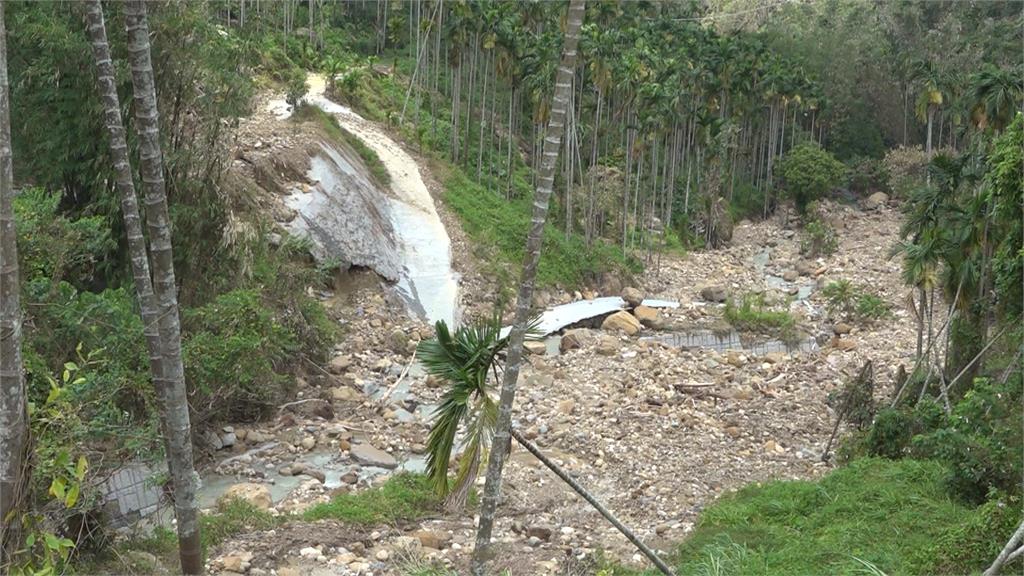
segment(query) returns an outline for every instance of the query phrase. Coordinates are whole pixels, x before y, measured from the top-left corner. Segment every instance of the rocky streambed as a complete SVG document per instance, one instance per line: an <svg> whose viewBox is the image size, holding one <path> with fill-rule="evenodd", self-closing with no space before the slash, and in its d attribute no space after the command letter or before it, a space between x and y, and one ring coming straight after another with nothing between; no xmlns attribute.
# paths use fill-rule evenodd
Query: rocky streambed
<svg viewBox="0 0 1024 576"><path fill-rule="evenodd" d="M913 353L914 330L900 304L904 295L898 263L886 258L896 237L898 213L883 205L865 213L852 206L830 205L826 208L840 235L840 249L835 255L811 260L800 256L798 233L784 222L739 223L730 248L665 257L636 281L636 291L608 293L616 305L598 314L563 322L581 309L605 306L596 293L547 291L547 299L561 308L553 335L532 345L521 377L514 417L516 425L652 545L665 551L685 536L702 509L721 493L758 480L815 477L830 468L819 459L834 416L827 399L869 359L875 362L880 395L885 393L898 366ZM264 422L224 429L210 443L216 462L204 478L204 507L231 492L279 515L300 511L337 493L365 491L398 471L422 468L431 412L444 390L417 368L413 352L418 341L432 336L427 305L410 317L408 299L395 299L376 282L363 282L342 293L320 295L344 325L346 335L328 366L312 366L299 381L296 398ZM361 531L333 522L292 521L276 529L237 536L211 551L211 572L261 574L398 574L408 558L441 563L464 573L476 530L472 510L403 526L381 526ZM495 535L501 567L516 575L583 573L598 549L629 562L635 553L626 541L525 451L514 450L508 465ZM724 299L756 291L793 315L803 337L795 343L734 330L723 321ZM892 307L892 316L878 323L839 327L827 312L818 288L840 278L869 288ZM487 313L488 283L476 275L469 250L462 250L456 263L465 270L463 294L454 296L415 279L414 300L439 293L444 302L461 299L465 308ZM382 129L323 103L360 138ZM377 139L382 161L404 153L393 140ZM397 256L399 273L423 279L439 264L417 273ZM434 209L458 245L462 236L456 223ZM419 170L392 174L424 183L432 180ZM404 249L398 227L391 221L396 253ZM405 203L421 215L431 212L412 201ZM304 175L311 187L328 179ZM282 213L280 221L293 221L295 214ZM454 277L446 272L441 279L444 286ZM308 192L284 189L285 196Z"/></svg>

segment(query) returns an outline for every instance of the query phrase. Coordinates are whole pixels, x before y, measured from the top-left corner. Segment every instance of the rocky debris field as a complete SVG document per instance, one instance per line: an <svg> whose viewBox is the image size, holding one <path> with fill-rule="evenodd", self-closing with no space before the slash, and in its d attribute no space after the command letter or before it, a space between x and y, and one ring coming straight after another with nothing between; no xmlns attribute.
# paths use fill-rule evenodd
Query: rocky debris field
<svg viewBox="0 0 1024 576"><path fill-rule="evenodd" d="M754 481L815 477L830 469L820 458L836 416L828 399L869 360L875 362L876 395L888 395L897 366L910 363L915 340L914 320L905 308L899 261L888 257L897 237L899 215L883 198L873 198L861 208L825 203L824 214L839 235L835 255L810 259L801 255L799 229L780 216L770 221L738 224L729 248L664 256L626 289L616 278L605 278L596 289L570 293L551 288L537 292L533 305L542 307L602 296L622 295L632 309L582 323L545 343L533 343L521 376L514 417L517 426L652 546L667 551L687 534L702 509L722 493ZM400 471L422 471L431 412L444 390L415 363L416 343L433 335L433 327L408 317L399 298L374 273L356 268L338 277L334 290L317 294L341 323L344 335L327 365L310 364L297 383L296 397L259 425L231 425L204 437L213 462L204 474L203 507L235 495L288 520L273 529L235 536L209 552L211 573L264 575L404 574L409 566L432 561L464 573L473 545L476 525L472 510L399 525L358 528L333 521L306 522L291 516L338 494L365 491ZM624 538L526 451L513 445L495 534L499 565L515 575L585 573L597 550L642 567L643 562ZM292 216L279 198L288 183L302 182L305 159L282 156L311 143L308 137L264 111L241 126L235 173L269 193L255 196L281 222ZM454 266L461 275L460 303L464 320L488 318L497 287L483 275L458 220L437 201L438 212L451 237ZM786 310L795 321L796 347L780 342L778 334L741 332L727 323L724 304L756 293L775 310ZM860 323L830 316L820 289L842 279L882 298L891 313L879 321ZM637 305L645 297L679 302L679 308L655 309ZM441 188L418 158L427 187L437 197Z"/></svg>
<svg viewBox="0 0 1024 576"><path fill-rule="evenodd" d="M851 206L830 205L826 211L837 225L841 244L835 255L812 260L800 257L799 233L774 221L738 225L731 248L663 258L659 269L651 269L624 298L650 297L680 301L679 309L636 308L566 332L554 344L536 347L521 375L515 424L654 547L667 551L689 531L703 507L724 492L758 480L816 477L830 468L820 458L835 416L827 400L870 359L876 364L877 394L887 395L898 365L910 361L915 334L913 321L901 305L905 294L897 260L889 260L899 214L883 205L865 213ZM408 319L398 303L389 301L377 282L365 277L324 298L339 316L347 334L329 365L313 367L299 384L297 399L261 426L232 428L233 444L217 453L236 452L214 468L215 476L250 486L230 488L276 514L300 511L339 492L359 491L380 483L396 470L421 470L431 410L442 393L441 385L418 370L413 358L416 342L433 334L430 326ZM290 522L270 532L244 535L221 545L210 558L212 571L258 574L398 574L407 562L436 561L461 571L467 565L475 530L472 510L460 515L439 515L426 521L357 532L332 522ZM628 542L528 453L515 446L507 470L496 533L498 556L512 574L552 574L587 561L596 550L643 565ZM781 345L758 349L771 335L743 334L723 347L678 347L652 336L728 332L723 301L753 292L791 313L799 330L814 346L791 349ZM870 323L840 323L829 316L819 290L828 282L845 278L881 297L891 307L890 317ZM550 299L567 302L584 294L563 294ZM486 298L470 292L463 298Z"/></svg>

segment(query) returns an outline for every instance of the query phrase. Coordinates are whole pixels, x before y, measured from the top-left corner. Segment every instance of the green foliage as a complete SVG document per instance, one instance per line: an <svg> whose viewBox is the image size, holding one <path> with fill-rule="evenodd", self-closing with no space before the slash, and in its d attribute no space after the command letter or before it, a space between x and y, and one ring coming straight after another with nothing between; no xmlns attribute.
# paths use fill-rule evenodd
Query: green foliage
<svg viewBox="0 0 1024 576"><path fill-rule="evenodd" d="M492 397L496 382L491 381L491 376L497 374L500 354L508 347L508 336L500 337L501 318L496 314L491 321L477 326L463 325L452 335L444 321L437 322L435 329L436 337L419 343L417 352L428 373L446 381L450 387L445 393L436 411L427 444L427 474L435 490L443 496L449 492L448 469L457 433L465 425L466 431L465 448L457 474L455 492L465 491L473 480L480 458L488 450L497 418L497 406Z"/></svg>
<svg viewBox="0 0 1024 576"><path fill-rule="evenodd" d="M849 184L851 191L861 196L866 196L878 191L888 192L890 178L882 161L872 157L853 157L847 163Z"/></svg>
<svg viewBox="0 0 1024 576"><path fill-rule="evenodd" d="M949 465L948 474L944 475L945 484L951 493L967 502L983 503L993 489L1016 496L1020 494L1020 477L1024 472L1019 456L1024 447L1024 436L1019 424L1023 416L1020 379L1019 375L1002 384L979 378L948 415L934 402L923 402L914 407L900 407L880 411L867 435L851 441L858 445L851 449L854 454L862 453L895 459L906 457L936 459Z"/></svg>
<svg viewBox="0 0 1024 576"><path fill-rule="evenodd" d="M805 223L801 232L800 245L800 250L801 254L812 258L834 254L838 249L838 238L834 230L828 223L823 220L817 219L811 219Z"/></svg>
<svg viewBox="0 0 1024 576"><path fill-rule="evenodd" d="M393 476L381 487L352 494L338 494L330 502L316 505L305 512L302 518L309 520L335 519L356 524L390 524L419 519L438 511L440 502L427 476L403 473Z"/></svg>
<svg viewBox="0 0 1024 576"><path fill-rule="evenodd" d="M197 422L252 419L261 415L280 400L289 380L286 370L299 347L295 334L281 324L264 304L259 293L252 290L236 290L219 296L206 306L187 311L183 317L187 336L183 349L187 380L199 396L192 404Z"/></svg>
<svg viewBox="0 0 1024 576"><path fill-rule="evenodd" d="M308 91L308 86L306 80L306 71L300 68L293 68L288 73L285 79L285 98L287 103L294 107L298 107L300 103Z"/></svg>
<svg viewBox="0 0 1024 576"><path fill-rule="evenodd" d="M524 198L508 201L469 179L461 170L453 169L446 181L444 200L461 218L464 228L473 240L492 252L492 273L512 278L506 269L522 264L525 241L530 223L531 200ZM544 232L544 244L538 269L538 285L546 286L578 287L589 281L593 281L605 272L624 274L639 271L639 265L635 260L623 258L621 249L599 240L589 247L580 236L573 234L568 237L549 223Z"/></svg>
<svg viewBox="0 0 1024 576"><path fill-rule="evenodd" d="M66 362L56 377L47 374L49 391L44 402L31 402L28 407L32 434L39 446L33 453L32 482L30 486L30 498L38 502L49 501L53 504L46 513L31 511L22 513L19 521L23 531L23 540L13 556L13 565L9 566L12 576L50 576L65 572L71 554L79 543L62 535L65 520L77 510L83 509L83 491L87 489L86 477L89 467L87 456L80 454L75 459L71 453L81 450L79 431L83 425L68 393L71 388L84 383L83 370L99 362L96 352L83 357L79 346L78 361ZM76 538L90 538L90 534L71 534Z"/></svg>
<svg viewBox="0 0 1024 576"><path fill-rule="evenodd" d="M883 143L881 128L873 117L867 102L860 101L853 105L850 115L842 119L830 133L828 148L839 159L846 161L859 157L874 158L879 158L884 154L886 147Z"/></svg>
<svg viewBox="0 0 1024 576"><path fill-rule="evenodd" d="M928 161L927 155L921 147L905 147L901 146L888 150L882 162L882 167L888 178L888 188L898 197L905 198L915 189L919 187L924 183Z"/></svg>
<svg viewBox="0 0 1024 576"><path fill-rule="evenodd" d="M792 339L795 334L795 319L788 311L771 309L766 302L762 294L749 293L743 295L739 303L731 298L726 304L724 315L725 319L733 326L741 331L762 332L767 332L778 335L786 340Z"/></svg>
<svg viewBox="0 0 1024 576"><path fill-rule="evenodd" d="M822 197L844 180L846 167L829 153L812 143L803 143L788 151L780 163L780 173L783 179L786 193L794 200L798 210L801 214L805 212L809 203Z"/></svg>
<svg viewBox="0 0 1024 576"><path fill-rule="evenodd" d="M864 574L865 561L887 574L932 574L917 566L920 550L929 549L949 528L975 521L975 512L948 499L943 484L944 469L939 463L907 460L860 459L838 469L819 481L780 481L752 485L721 498L702 512L697 528L681 546L676 564L678 574L763 575L816 574ZM962 559L949 574L963 573L965 568L986 559L976 556Z"/></svg>
<svg viewBox="0 0 1024 576"><path fill-rule="evenodd" d="M70 219L61 214L58 209L60 200L59 194L49 193L40 188L28 188L20 191L14 201L21 273L26 278L44 277L56 282L64 280L79 288L92 286L98 283L110 272L110 261L117 248L103 217L93 216Z"/></svg>
<svg viewBox="0 0 1024 576"><path fill-rule="evenodd" d="M375 151L370 148L359 138L340 125L334 116L313 105L302 104L296 110L292 117L293 121L312 121L317 123L334 141L348 146L356 151L368 169L373 180L386 189L391 181L390 174Z"/></svg>
<svg viewBox="0 0 1024 576"><path fill-rule="evenodd" d="M964 521L947 526L931 545L920 549L912 558L919 574L976 574L987 568L1019 525L1021 521L1021 497L996 494L986 502L972 511ZM1011 574L1015 568L1019 571L1021 562L1018 560L1005 566L1003 574Z"/></svg>
<svg viewBox="0 0 1024 576"><path fill-rule="evenodd" d="M826 300L826 306L832 317L861 321L873 321L886 317L891 314L888 304L879 297L869 292L866 288L853 285L849 280L843 279L828 283L822 290L822 295Z"/></svg>
<svg viewBox="0 0 1024 576"><path fill-rule="evenodd" d="M994 216L993 223L997 226L996 243L992 259L992 267L994 274L994 284L998 298L998 305L1009 323L1020 320L1024 303L1024 288L1020 279L1024 276L1024 226L1021 216L1021 207L1024 203L1024 181L1021 176L1024 159L1024 115L1018 113L1005 133L996 139L988 163L989 170L986 176L986 188L992 194Z"/></svg>
<svg viewBox="0 0 1024 576"><path fill-rule="evenodd" d="M276 517L246 501L239 499L232 499L225 502L219 503L215 512L201 516L200 523L202 543L204 553L210 549L238 534L272 529L281 524L282 518Z"/></svg>

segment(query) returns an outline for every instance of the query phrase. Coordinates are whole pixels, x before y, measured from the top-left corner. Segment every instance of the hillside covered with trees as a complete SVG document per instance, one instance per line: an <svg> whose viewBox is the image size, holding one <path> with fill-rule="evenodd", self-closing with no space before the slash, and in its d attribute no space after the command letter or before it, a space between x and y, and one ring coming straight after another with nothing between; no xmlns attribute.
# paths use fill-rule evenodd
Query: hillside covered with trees
<svg viewBox="0 0 1024 576"><path fill-rule="evenodd" d="M1024 554L1024 4L1018 1L723 0L687 1L302 0L50 1L0 0L0 574L559 574L1008 574L1022 569Z"/></svg>

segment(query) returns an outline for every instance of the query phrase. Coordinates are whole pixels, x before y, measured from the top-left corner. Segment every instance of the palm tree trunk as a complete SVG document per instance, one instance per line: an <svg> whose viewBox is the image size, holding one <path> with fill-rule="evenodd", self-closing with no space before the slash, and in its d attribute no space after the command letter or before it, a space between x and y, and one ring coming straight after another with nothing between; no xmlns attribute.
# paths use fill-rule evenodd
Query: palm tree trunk
<svg viewBox="0 0 1024 576"><path fill-rule="evenodd" d="M621 533L643 553L663 574L670 576L674 574L665 562L658 557L656 553L642 542L634 533L606 509L599 501L568 474L541 452L539 448L526 438L517 429L513 428L509 431L517 442L533 455L542 463L589 503Z"/></svg>
<svg viewBox="0 0 1024 576"><path fill-rule="evenodd" d="M150 273L146 243L143 232L124 128L120 113L121 109L101 4L100 0L86 0L85 11L88 32L97 69L99 90L104 109L106 127L110 138L110 150L114 165L116 186L121 197L121 204L134 283L136 289L153 378L157 381L162 372L161 359L161 343L159 331L159 305L154 292Z"/></svg>
<svg viewBox="0 0 1024 576"><path fill-rule="evenodd" d="M490 543L499 495L503 468L510 444L511 417L517 382L523 356L523 344L529 321L532 297L549 203L552 192L554 173L561 145L561 139L572 86L571 82L577 54L577 45L585 8L584 0L570 0L561 61L557 72L552 105L538 176L538 184L533 201L534 208L526 249L514 323L511 333L507 361L500 394L498 421L486 472L486 481L480 513L480 519L472 561L472 573L476 576L483 576L490 553Z"/></svg>
<svg viewBox="0 0 1024 576"><path fill-rule="evenodd" d="M917 357L920 358L924 349L925 317L927 298L925 290L922 286L919 290L919 297L920 303L918 307L918 315L917 319L918 323L917 330Z"/></svg>
<svg viewBox="0 0 1024 576"><path fill-rule="evenodd" d="M198 476L194 469L188 404L181 353L180 327L169 218L163 170L155 84L150 53L149 33L144 0L129 0L125 9L135 106L136 126L140 149L140 170L145 196L147 225L149 229L155 292L160 306L159 332L162 343L162 373L156 387L162 401L163 423L168 449L168 464L172 479L182 572L186 574L201 574L203 569L200 546L197 495Z"/></svg>
<svg viewBox="0 0 1024 576"><path fill-rule="evenodd" d="M21 354L21 316L19 292L19 273L15 223L13 209L13 171L10 127L6 40L4 17L5 2L0 0L0 566L6 566L18 546L19 523L17 514L12 514L19 506L26 476L24 466L28 435L27 401Z"/></svg>

